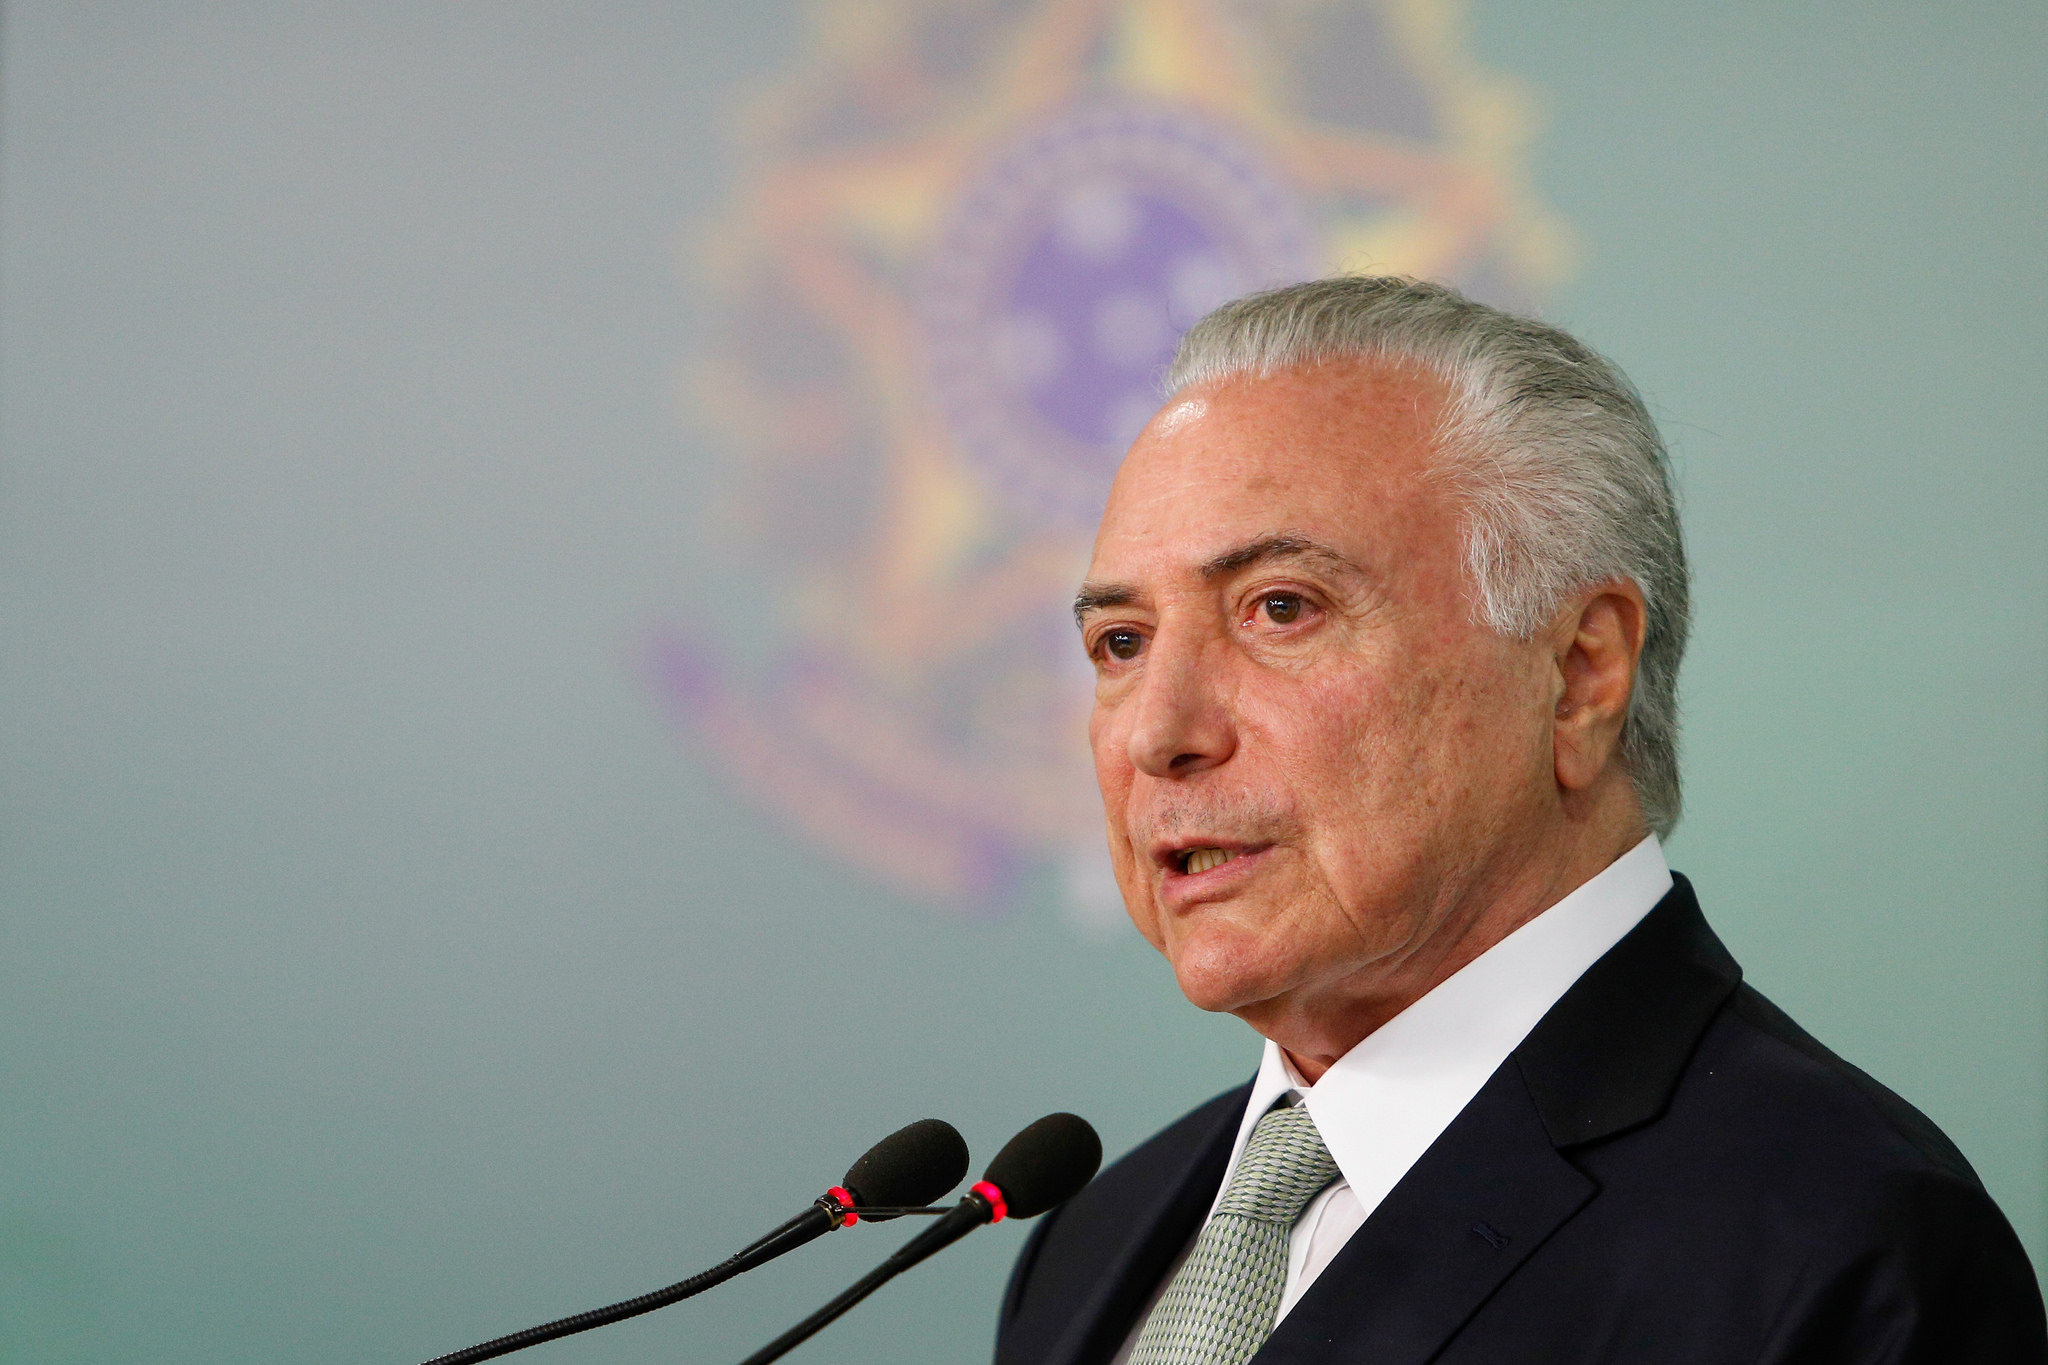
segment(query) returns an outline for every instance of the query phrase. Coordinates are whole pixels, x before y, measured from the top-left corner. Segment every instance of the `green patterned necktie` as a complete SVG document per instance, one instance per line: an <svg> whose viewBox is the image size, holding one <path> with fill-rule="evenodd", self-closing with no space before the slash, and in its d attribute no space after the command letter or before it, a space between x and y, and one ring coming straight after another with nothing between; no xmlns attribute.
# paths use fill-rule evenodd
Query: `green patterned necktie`
<svg viewBox="0 0 2048 1365"><path fill-rule="evenodd" d="M1291 1227L1311 1200L1339 1173L1305 1107L1272 1109L1258 1121L1217 1208L1141 1331L1128 1365L1243 1365L1273 1330L1283 1293Z"/></svg>

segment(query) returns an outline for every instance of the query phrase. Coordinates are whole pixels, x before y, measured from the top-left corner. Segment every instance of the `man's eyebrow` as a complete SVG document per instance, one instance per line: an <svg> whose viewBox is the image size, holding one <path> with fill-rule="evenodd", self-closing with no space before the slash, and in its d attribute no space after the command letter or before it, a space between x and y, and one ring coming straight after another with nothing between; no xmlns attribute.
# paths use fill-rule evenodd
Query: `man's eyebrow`
<svg viewBox="0 0 2048 1365"><path fill-rule="evenodd" d="M1345 575L1362 576L1364 572L1357 564L1335 549L1304 536L1284 533L1253 541L1212 558L1201 566L1199 572L1206 579L1220 578L1259 562L1280 559L1305 559ZM1133 587L1110 583L1084 583L1074 599L1073 610L1078 625L1090 612L1132 604L1139 599L1140 593Z"/></svg>
<svg viewBox="0 0 2048 1365"><path fill-rule="evenodd" d="M1291 534L1279 534L1248 543L1212 558L1201 567L1202 576L1211 579L1222 577L1259 562L1278 559L1307 559L1346 574L1358 575L1363 572L1354 562L1333 548L1303 536Z"/></svg>
<svg viewBox="0 0 2048 1365"><path fill-rule="evenodd" d="M1081 623L1089 612L1107 608L1128 605L1136 600L1138 595L1134 589L1123 585L1083 583L1074 600L1073 611L1077 624Z"/></svg>

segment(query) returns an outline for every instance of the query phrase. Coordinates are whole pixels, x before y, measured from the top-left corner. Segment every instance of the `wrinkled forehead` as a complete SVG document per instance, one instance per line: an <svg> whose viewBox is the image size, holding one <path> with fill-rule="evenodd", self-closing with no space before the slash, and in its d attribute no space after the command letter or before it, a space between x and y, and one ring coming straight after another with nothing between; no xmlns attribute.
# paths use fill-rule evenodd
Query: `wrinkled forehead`
<svg viewBox="0 0 2048 1365"><path fill-rule="evenodd" d="M1106 506L1089 575L1195 573L1240 545L1285 532L1337 547L1362 563L1423 553L1427 542L1455 532L1455 513L1437 469L1437 433L1447 395L1441 383L1423 372L1381 364L1350 363L1216 383L1180 394L1156 415L1123 461Z"/></svg>

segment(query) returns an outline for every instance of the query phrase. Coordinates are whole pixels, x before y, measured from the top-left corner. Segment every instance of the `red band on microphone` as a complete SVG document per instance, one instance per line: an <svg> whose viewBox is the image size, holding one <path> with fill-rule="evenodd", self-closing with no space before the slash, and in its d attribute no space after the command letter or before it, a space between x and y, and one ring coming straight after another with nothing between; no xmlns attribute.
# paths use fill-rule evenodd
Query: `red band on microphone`
<svg viewBox="0 0 2048 1365"><path fill-rule="evenodd" d="M835 1186L827 1190L827 1196L837 1203L841 1211L841 1220L838 1226L852 1226L859 1221L855 1206L855 1199L852 1193L843 1187Z"/></svg>
<svg viewBox="0 0 2048 1365"><path fill-rule="evenodd" d="M971 1186L971 1192L979 1195L989 1202L992 1207L991 1223L1000 1222L1007 1216L1008 1208L1002 1190L985 1179Z"/></svg>

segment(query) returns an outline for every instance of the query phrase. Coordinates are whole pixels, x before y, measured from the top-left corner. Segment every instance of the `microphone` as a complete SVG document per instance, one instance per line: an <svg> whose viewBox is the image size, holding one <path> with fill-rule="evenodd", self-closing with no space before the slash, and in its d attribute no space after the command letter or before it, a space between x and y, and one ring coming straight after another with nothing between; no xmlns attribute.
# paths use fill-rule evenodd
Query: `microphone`
<svg viewBox="0 0 2048 1365"><path fill-rule="evenodd" d="M956 1206L829 1303L747 1359L741 1365L768 1365L831 1323L891 1279L979 1227L1008 1217L1033 1218L1072 1197L1095 1176L1102 1159L1100 1138L1088 1122L1070 1113L1053 1113L1030 1124L1009 1141L990 1164L984 1176Z"/></svg>
<svg viewBox="0 0 2048 1365"><path fill-rule="evenodd" d="M720 1264L674 1285L628 1300L543 1324L432 1359L425 1365L468 1365L658 1309L702 1292L829 1232L859 1221L858 1207L921 1205L938 1198L957 1185L968 1171L970 1153L954 1126L937 1119L922 1119L894 1132L870 1148L847 1172L842 1186L834 1186L809 1207ZM870 1221L884 1221L893 1214L869 1214Z"/></svg>
<svg viewBox="0 0 2048 1365"><path fill-rule="evenodd" d="M858 1221L860 1206L909 1206L926 1204L954 1188L968 1172L969 1149L955 1127L941 1120L924 1118L897 1131L862 1155L845 1174L843 1186L850 1198L843 1201L847 1211L844 1226ZM878 1212L864 1214L872 1222L886 1221L897 1214Z"/></svg>

